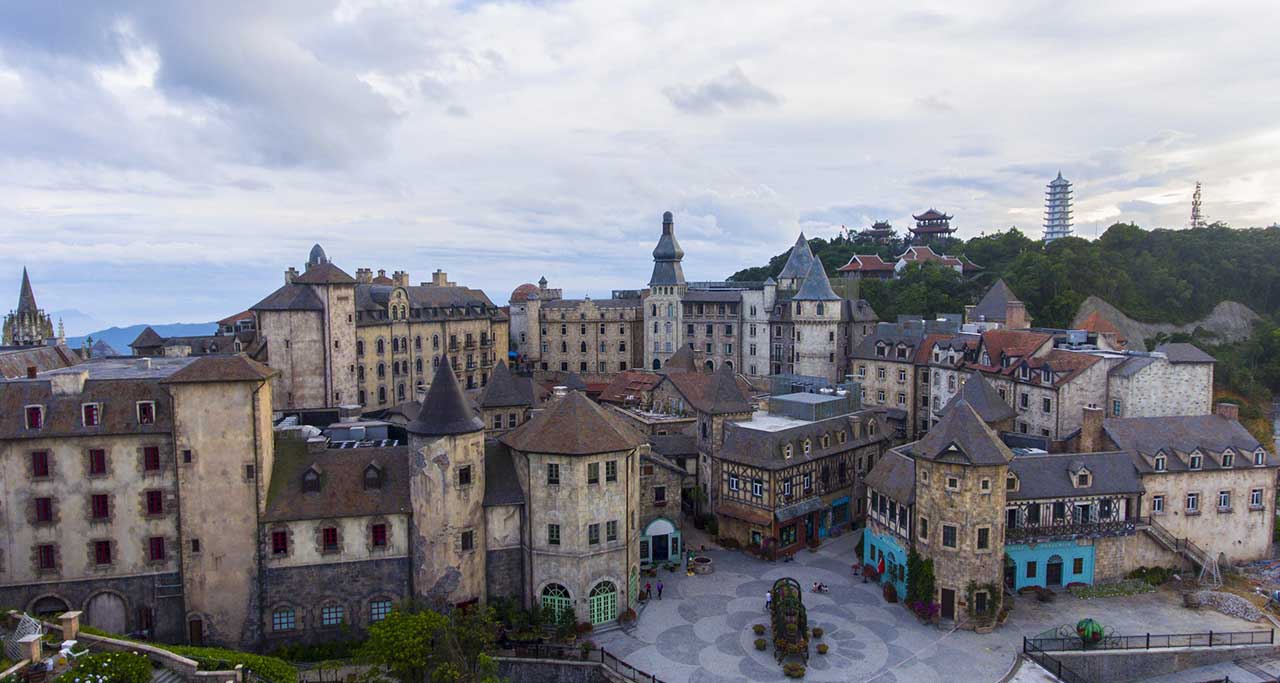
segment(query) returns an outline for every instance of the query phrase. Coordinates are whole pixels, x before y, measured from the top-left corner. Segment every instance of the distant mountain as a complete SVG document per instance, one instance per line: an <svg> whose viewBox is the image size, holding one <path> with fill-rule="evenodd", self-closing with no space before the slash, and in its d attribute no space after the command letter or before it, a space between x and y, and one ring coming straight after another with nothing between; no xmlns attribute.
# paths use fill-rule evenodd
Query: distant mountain
<svg viewBox="0 0 1280 683"><path fill-rule="evenodd" d="M91 330L101 329L107 323L77 309L59 309L48 313L56 325L60 320L63 324L66 333L71 335L84 334Z"/></svg>
<svg viewBox="0 0 1280 683"><path fill-rule="evenodd" d="M104 341L113 347L120 355L131 355L129 346L148 325L144 323L125 327L114 327L94 332L86 336L92 337L95 342ZM217 330L217 322L201 323L152 324L151 327L162 337L211 335ZM81 347L85 336L80 337L68 337L67 344L73 348Z"/></svg>

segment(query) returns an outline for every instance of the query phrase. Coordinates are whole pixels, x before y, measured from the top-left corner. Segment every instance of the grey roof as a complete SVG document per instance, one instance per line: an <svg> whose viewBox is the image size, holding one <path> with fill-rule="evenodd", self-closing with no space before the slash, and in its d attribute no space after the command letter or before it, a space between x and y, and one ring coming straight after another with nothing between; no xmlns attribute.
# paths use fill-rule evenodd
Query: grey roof
<svg viewBox="0 0 1280 683"><path fill-rule="evenodd" d="M710 302L714 303L733 302L739 302L742 298L740 290L697 289L690 288L686 293L683 300L690 302Z"/></svg>
<svg viewBox="0 0 1280 683"><path fill-rule="evenodd" d="M1145 368L1156 362L1156 358L1149 356L1131 356L1109 370L1108 374L1112 376L1125 377L1132 377Z"/></svg>
<svg viewBox="0 0 1280 683"><path fill-rule="evenodd" d="M1133 460L1127 453L1119 452L1085 454L1029 455L1015 457L1009 465L1009 471L1018 477L1018 490L1005 493L1009 500L1019 500L1138 493L1143 492L1143 486ZM1075 475L1079 473L1081 465L1091 473L1090 486L1077 488L1075 484Z"/></svg>
<svg viewBox="0 0 1280 683"><path fill-rule="evenodd" d="M967 402L962 399L953 403L947 414L920 440L902 447L916 457L934 460L981 466L1005 464L1014 458L1013 454Z"/></svg>
<svg viewBox="0 0 1280 683"><path fill-rule="evenodd" d="M707 405L707 412L714 414L722 414L747 412L752 410L752 405L739 386L736 374L728 363L722 363L714 373L705 396Z"/></svg>
<svg viewBox="0 0 1280 683"><path fill-rule="evenodd" d="M543 309L557 309L561 308L572 309L588 303L592 304L598 308L641 308L643 302L637 298L602 298L600 299L555 299L542 304Z"/></svg>
<svg viewBox="0 0 1280 683"><path fill-rule="evenodd" d="M803 232L801 232L789 254L788 259L778 277L780 279L788 278L793 279L800 279L806 277L811 267L814 257Z"/></svg>
<svg viewBox="0 0 1280 683"><path fill-rule="evenodd" d="M128 345L132 348L147 348L160 346L164 343L164 339L150 326L146 326L134 341Z"/></svg>
<svg viewBox="0 0 1280 683"><path fill-rule="evenodd" d="M557 385L564 386L572 391L586 392L587 386L583 378L577 372L570 372L560 380Z"/></svg>
<svg viewBox="0 0 1280 683"><path fill-rule="evenodd" d="M924 340L924 331L922 327L916 327L904 329L902 325L882 322L877 324L874 330L863 339L861 343L850 352L850 357L870 360L893 361L907 363L913 362L916 347ZM877 344L881 342L891 346L887 356L877 356L875 352ZM896 347L899 343L908 346L907 358L896 358Z"/></svg>
<svg viewBox="0 0 1280 683"><path fill-rule="evenodd" d="M483 291L461 286L416 285L403 288L411 306L415 309L479 306L490 308L497 308ZM356 286L355 307L359 310L380 310L385 309L392 293L397 287L393 285L377 284L360 284Z"/></svg>
<svg viewBox="0 0 1280 683"><path fill-rule="evenodd" d="M751 428L749 422L730 422L725 425L723 446L717 455L721 459L767 470L779 470L883 441L888 431L883 420L872 411L861 411L852 414L811 422L803 422L783 429L771 430ZM857 439L851 424L856 420L866 422L874 419L878 423L874 435L869 435L865 427ZM783 447L788 444L793 446L791 459L784 458ZM844 429L849 437L841 444L835 433ZM810 452L805 455L802 445L805 438L810 440ZM831 436L828 447L823 448L821 437L825 434Z"/></svg>
<svg viewBox="0 0 1280 683"><path fill-rule="evenodd" d="M275 521L321 519L410 513L410 469L406 448L402 446L377 448L327 449L319 453L309 453L302 441L281 438L276 441L274 468L267 496L264 520ZM371 465L383 476L381 489L365 489L364 473ZM312 468L320 474L320 491L303 491L303 475Z"/></svg>
<svg viewBox="0 0 1280 683"><path fill-rule="evenodd" d="M607 410L596 404L577 391L572 391L514 430L502 435L499 440L514 449L526 453L573 455L587 455L611 452L628 451L645 442L644 436Z"/></svg>
<svg viewBox="0 0 1280 683"><path fill-rule="evenodd" d="M699 453L697 445L696 437L684 434L668 434L664 435L651 435L647 437L652 451L666 457L689 456L695 456Z"/></svg>
<svg viewBox="0 0 1280 683"><path fill-rule="evenodd" d="M533 406L533 397L525 392L526 387L518 385L504 361L499 360L490 377L487 385L479 401L480 408L492 408L514 406Z"/></svg>
<svg viewBox="0 0 1280 683"><path fill-rule="evenodd" d="M814 496L793 504L777 508L774 513L777 520L781 522L797 518L810 513L825 509L826 504L822 496Z"/></svg>
<svg viewBox="0 0 1280 683"><path fill-rule="evenodd" d="M972 311L971 316L975 319L1000 322L1006 320L1007 306L1010 302L1020 302L1003 279L998 279L994 285L988 290Z"/></svg>
<svg viewBox="0 0 1280 683"><path fill-rule="evenodd" d="M1146 459L1162 451L1167 455L1186 454L1198 449L1203 453L1218 456L1229 447L1239 454L1253 453L1263 446L1238 421L1230 420L1215 414L1208 415L1131 418L1111 418L1104 420L1104 431L1115 445L1135 457L1135 463L1143 472L1152 471ZM1171 457L1167 462L1167 469L1171 471L1186 470L1188 465L1178 457ZM1218 462L1211 458L1206 458L1202 465L1204 469L1220 468ZM1252 458L1237 460L1237 465L1243 467L1252 466ZM1270 466L1276 465L1274 458L1268 454L1266 463Z"/></svg>
<svg viewBox="0 0 1280 683"><path fill-rule="evenodd" d="M791 299L795 301L838 301L842 298L834 293L822 262L819 258L813 256L810 268L800 288Z"/></svg>
<svg viewBox="0 0 1280 683"><path fill-rule="evenodd" d="M454 375L450 360L447 355L442 357L417 418L410 422L406 427L409 433L430 436L440 436L470 433L483 430L483 424L474 414L463 394Z"/></svg>
<svg viewBox="0 0 1280 683"><path fill-rule="evenodd" d="M96 358L118 356L119 354L112 346L103 340L97 340L92 346L90 350L91 357Z"/></svg>
<svg viewBox="0 0 1280 683"><path fill-rule="evenodd" d="M663 365L663 370L668 373L675 372L698 372L692 348L686 344L682 344Z"/></svg>
<svg viewBox="0 0 1280 683"><path fill-rule="evenodd" d="M306 284L355 284L356 280L332 262L323 261L317 264L309 264L306 271L294 278L294 282Z"/></svg>
<svg viewBox="0 0 1280 683"><path fill-rule="evenodd" d="M487 441L485 451L485 491L482 505L486 507L523 504L526 500L518 479L509 449L496 441Z"/></svg>
<svg viewBox="0 0 1280 683"><path fill-rule="evenodd" d="M961 389L939 412L939 416L946 415L954 405L961 401L967 402L978 414L981 419L989 425L1014 417L1017 412L999 394L997 390L985 379L981 373L974 371L969 376Z"/></svg>
<svg viewBox="0 0 1280 683"><path fill-rule="evenodd" d="M24 266L17 310L18 313L29 312L33 313L38 311L27 269Z"/></svg>
<svg viewBox="0 0 1280 683"><path fill-rule="evenodd" d="M878 460L864 480L867 487L887 496L900 503L911 504L915 499L915 464L913 459L892 449Z"/></svg>
<svg viewBox="0 0 1280 683"><path fill-rule="evenodd" d="M307 264L310 266L316 265L327 262L328 260L327 256L322 247L318 243L314 244L309 253Z"/></svg>
<svg viewBox="0 0 1280 683"><path fill-rule="evenodd" d="M297 310L309 310L324 311L324 305L311 287L301 284L291 284L284 285L253 306L251 310L267 310L274 311Z"/></svg>
<svg viewBox="0 0 1280 683"><path fill-rule="evenodd" d="M1190 343L1167 343L1157 347L1155 350L1165 354L1171 363L1215 363L1217 359Z"/></svg>
<svg viewBox="0 0 1280 683"><path fill-rule="evenodd" d="M851 314L851 320L855 322L869 322L879 320L878 315L867 301L863 299L858 299L850 302Z"/></svg>
<svg viewBox="0 0 1280 683"><path fill-rule="evenodd" d="M658 243L653 252L654 266L649 285L677 285L685 283L681 263L684 253L674 235L674 225L672 213L668 211L664 213L662 232Z"/></svg>

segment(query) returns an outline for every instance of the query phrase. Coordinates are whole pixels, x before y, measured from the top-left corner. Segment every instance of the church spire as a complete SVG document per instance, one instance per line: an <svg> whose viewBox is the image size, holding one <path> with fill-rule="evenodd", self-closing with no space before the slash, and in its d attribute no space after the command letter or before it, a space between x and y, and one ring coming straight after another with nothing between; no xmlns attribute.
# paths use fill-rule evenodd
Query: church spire
<svg viewBox="0 0 1280 683"><path fill-rule="evenodd" d="M27 270L24 266L17 312L21 313L26 312L34 313L38 310Z"/></svg>
<svg viewBox="0 0 1280 683"><path fill-rule="evenodd" d="M685 281L681 263L684 253L674 235L674 224L672 212L664 212L662 231L659 241L653 252L654 266L649 285L684 285Z"/></svg>

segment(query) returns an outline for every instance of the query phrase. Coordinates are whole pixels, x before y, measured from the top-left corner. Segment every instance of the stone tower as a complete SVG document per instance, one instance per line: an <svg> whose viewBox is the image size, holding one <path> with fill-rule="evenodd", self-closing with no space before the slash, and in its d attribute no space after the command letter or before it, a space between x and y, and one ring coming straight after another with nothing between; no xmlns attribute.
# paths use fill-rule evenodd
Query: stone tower
<svg viewBox="0 0 1280 683"><path fill-rule="evenodd" d="M950 405L944 417L918 442L904 447L916 461L916 547L922 556L933 560L938 603L942 605L942 617L963 620L970 613L998 610L1000 603L1008 464L1015 456L962 396Z"/></svg>
<svg viewBox="0 0 1280 683"><path fill-rule="evenodd" d="M410 485L412 528L412 578L415 594L433 604L456 604L485 599L485 521L483 503L485 481L483 425L470 408L455 377L450 359L445 355L440 363L417 418L408 424L412 479Z"/></svg>
<svg viewBox="0 0 1280 683"><path fill-rule="evenodd" d="M817 257L812 257L811 264L791 302L792 312L795 357L794 372L799 375L823 377L833 382L839 382L843 375L842 370L847 352L845 345L847 338L842 315L843 299L834 293L822 262Z"/></svg>
<svg viewBox="0 0 1280 683"><path fill-rule="evenodd" d="M684 253L674 235L673 214L668 211L663 214L662 234L653 252L654 266L649 284L649 293L644 303L645 331L645 367L655 370L660 369L683 342L682 325L682 303L687 287L681 264Z"/></svg>
<svg viewBox="0 0 1280 683"><path fill-rule="evenodd" d="M54 340L61 342L61 332L56 334L50 316L37 306L27 270L24 266L18 305L4 320L3 333L3 346L38 346Z"/></svg>
<svg viewBox="0 0 1280 683"><path fill-rule="evenodd" d="M778 289L793 291L799 289L801 283L810 271L812 263L816 260L809 246L805 235L801 232L795 244L790 252L786 263L777 278Z"/></svg>

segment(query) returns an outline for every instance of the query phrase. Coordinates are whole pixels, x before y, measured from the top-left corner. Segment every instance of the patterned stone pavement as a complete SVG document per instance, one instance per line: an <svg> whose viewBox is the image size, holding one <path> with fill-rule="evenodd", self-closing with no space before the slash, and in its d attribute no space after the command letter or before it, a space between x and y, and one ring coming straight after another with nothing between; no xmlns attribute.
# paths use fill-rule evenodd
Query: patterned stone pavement
<svg viewBox="0 0 1280 683"><path fill-rule="evenodd" d="M1170 594L1155 594L1084 602L1063 594L1050 606L1019 599L1008 624L990 635L925 626L899 604L884 603L878 584L865 584L851 573L855 535L849 534L825 544L818 552L801 551L794 562L767 563L737 551L709 550L717 568L713 575L691 577L659 569L659 576L641 581L656 584L659 577L664 583L664 597L645 606L633 630L602 633L592 639L611 653L667 682L715 683L733 681L786 681L770 647L764 652L755 650L752 624L769 624L764 607L765 595L776 579L790 576L803 586L810 625L824 628L824 638L812 642L806 681L873 681L877 683L958 683L964 681L998 681L1009 669L1020 651L1022 635L1034 635L1052 627L1091 615L1120 633L1250 630L1263 627L1215 613L1183 609ZM828 594L806 592L812 581L822 581L831 588ZM829 644L830 652L820 656L813 647L820 641Z"/></svg>

